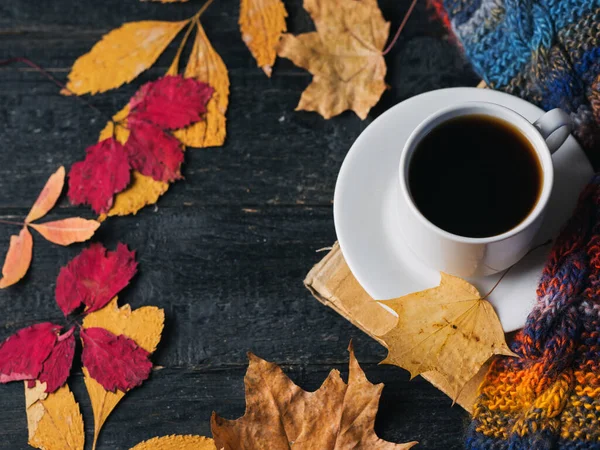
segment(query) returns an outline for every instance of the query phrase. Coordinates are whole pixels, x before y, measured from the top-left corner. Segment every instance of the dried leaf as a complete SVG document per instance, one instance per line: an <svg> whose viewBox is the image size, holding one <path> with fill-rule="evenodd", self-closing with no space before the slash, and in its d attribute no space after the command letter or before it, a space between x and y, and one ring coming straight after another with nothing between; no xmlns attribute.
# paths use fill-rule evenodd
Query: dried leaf
<svg viewBox="0 0 600 450"><path fill-rule="evenodd" d="M131 171L131 182L127 188L116 195L112 206L108 212L100 217L100 220L104 220L108 216L123 216L137 213L141 209L146 206L156 203L159 197L167 191L169 187L168 183L155 180L151 177L143 175L136 171ZM113 122L109 122L100 134L100 141L112 136L114 131L115 137L121 144L125 143L129 137L129 130L126 126L127 119L129 112L129 104L112 117L115 122L123 122L123 126L117 126L115 131ZM205 122L199 122L191 127L194 127ZM210 101L207 107L210 108Z"/></svg>
<svg viewBox="0 0 600 450"><path fill-rule="evenodd" d="M116 335L122 334L131 338L141 347L150 353L154 352L160 340L164 324L164 310L155 307L147 306L132 311L128 304L118 308L116 297L102 309L86 316L83 321L83 328L96 327L102 327ZM118 390L114 393L107 391L89 375L88 371L84 368L84 379L90 398L94 415L94 443L96 442L103 425L109 415L125 394Z"/></svg>
<svg viewBox="0 0 600 450"><path fill-rule="evenodd" d="M30 224L30 226L40 233L47 240L56 244L67 246L73 243L86 241L92 237L100 225L100 223L94 220L89 220L81 218L68 218L58 221L48 222L41 224Z"/></svg>
<svg viewBox="0 0 600 450"><path fill-rule="evenodd" d="M398 315L398 322L392 330L381 336L389 351L383 364L393 364L407 369L413 377L421 373L434 370L446 378L452 391L449 395L455 400L464 386L478 371L483 364L494 354L516 356L507 346L500 322L490 303L483 299L475 287L460 278L442 273L440 286L415 293L381 303L394 310Z"/></svg>
<svg viewBox="0 0 600 450"><path fill-rule="evenodd" d="M283 32L287 30L285 19L287 15L284 4L281 0L241 0L240 5L240 15L239 22L242 38L251 52L256 61L258 66L262 68L266 75L270 78L276 55L276 48Z"/></svg>
<svg viewBox="0 0 600 450"><path fill-rule="evenodd" d="M25 388L26 408L29 436L29 445L36 448L46 450L83 450L85 436L83 422L79 407L67 385L50 394L45 393L46 385L38 381L34 388L28 388L26 383Z"/></svg>
<svg viewBox="0 0 600 450"><path fill-rule="evenodd" d="M73 164L69 176L69 185L68 196L73 205L86 204L91 206L94 211L101 213L107 212L113 204L113 196L126 188L130 181L130 164L127 154L123 145L113 138L108 138L86 149L86 155L85 160Z"/></svg>
<svg viewBox="0 0 600 450"><path fill-rule="evenodd" d="M35 203L34 204L31 209L25 220L27 224L46 215L55 205L63 189L65 177L65 170L62 165L53 175L51 175Z"/></svg>
<svg viewBox="0 0 600 450"><path fill-rule="evenodd" d="M135 341L123 335L116 335L100 327L90 327L81 330L80 336L83 344L82 361L90 376L101 384L105 389L114 393L117 389L124 392L140 385L149 377L152 365L149 359L150 353L137 345Z"/></svg>
<svg viewBox="0 0 600 450"><path fill-rule="evenodd" d="M158 181L171 182L181 178L180 167L184 160L184 154L182 146L177 139L154 124L140 121L135 121L130 116L129 121L130 127L130 134L125 146L131 166L143 175L149 176Z"/></svg>
<svg viewBox="0 0 600 450"><path fill-rule="evenodd" d="M290 59L298 66L307 69L313 76L312 82L302 94L297 110L316 111L327 119L351 108L361 119L365 119L369 111L378 101L386 88L384 80L387 70L382 51L387 40L389 32L389 23L384 20L376 0L331 0L327 1L305 0L304 7L314 20L317 31L294 36L290 34L283 35L278 47L278 55Z"/></svg>
<svg viewBox="0 0 600 450"><path fill-rule="evenodd" d="M206 105L214 90L205 83L192 79L187 79L180 76L165 76L155 81L144 84L131 99L129 103L130 110L129 117L139 121L152 123L163 129L172 129L185 127L203 119L203 115L206 111Z"/></svg>
<svg viewBox="0 0 600 450"><path fill-rule="evenodd" d="M78 95L89 93L94 94L103 92L120 86L131 81L153 64L169 44L188 22L187 20L182 22L144 21L127 23L105 35L90 51L76 60L69 75L68 90Z"/></svg>
<svg viewBox="0 0 600 450"><path fill-rule="evenodd" d="M138 444L129 450L217 450L213 440L209 438L201 436L185 435L169 435L171 436L156 437Z"/></svg>
<svg viewBox="0 0 600 450"><path fill-rule="evenodd" d="M86 312L90 313L101 309L120 291L126 286L137 271L137 265L134 251L129 251L126 245L118 244L116 251L109 252L100 244L94 243L69 262L65 267L61 268L56 285L56 301L60 308L66 316L83 304L86 305Z"/></svg>
<svg viewBox="0 0 600 450"><path fill-rule="evenodd" d="M36 379L42 370L44 363L52 351L56 343L58 333L62 327L48 322L44 322L27 327L20 330L0 343L0 383L5 383L17 380L32 380Z"/></svg>
<svg viewBox="0 0 600 450"><path fill-rule="evenodd" d="M374 432L374 424L383 384L374 385L369 382L359 365L350 346L349 384L343 382L337 370L332 370L320 389L314 392L306 392L294 384L278 366L249 353L250 363L245 377L246 397L246 411L244 416L236 420L225 420L213 413L211 427L216 447L223 450L289 449L308 450L315 449L396 450L409 449L417 443L396 444L379 439Z"/></svg>
<svg viewBox="0 0 600 450"><path fill-rule="evenodd" d="M58 337L54 346L49 356L44 362L42 370L39 375L38 380L46 386L46 392L51 393L63 386L66 382L70 373L75 350L75 339L74 332L75 328L73 327L66 333ZM35 381L29 381L29 387L35 387Z"/></svg>
<svg viewBox="0 0 600 450"><path fill-rule="evenodd" d="M222 146L226 136L226 114L229 98L229 78L227 69L223 61L211 45L201 25L197 22L197 33L184 75L187 78L192 78L209 85L215 90L207 105L207 113L204 121L198 122L181 130L177 130L173 133L184 145L199 148L218 146Z"/></svg>
<svg viewBox="0 0 600 450"><path fill-rule="evenodd" d="M31 263L33 242L31 234L25 225L18 235L11 236L9 247L2 270L3 277L0 281L0 289L13 285L23 278L27 272Z"/></svg>

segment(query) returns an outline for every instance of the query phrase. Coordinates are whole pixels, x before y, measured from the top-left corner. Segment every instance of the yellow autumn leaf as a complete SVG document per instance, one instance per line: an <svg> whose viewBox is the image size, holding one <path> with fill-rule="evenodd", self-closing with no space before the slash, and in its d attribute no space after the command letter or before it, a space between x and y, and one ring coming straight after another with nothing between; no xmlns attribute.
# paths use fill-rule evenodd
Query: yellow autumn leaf
<svg viewBox="0 0 600 450"><path fill-rule="evenodd" d="M119 298L115 297L105 307L86 316L83 321L83 328L101 327L116 335L124 335L134 340L140 346L152 354L160 341L164 323L164 310L153 306L146 306L132 311L130 305L127 304L119 308L117 302ZM113 393L104 389L97 381L90 377L87 368L83 367L84 381L92 404L94 419L94 441L93 446L95 450L98 437L101 429L108 416L124 396L124 392L117 390Z"/></svg>
<svg viewBox="0 0 600 450"><path fill-rule="evenodd" d="M169 435L171 436L158 437L142 442L129 450L216 450L216 448L213 440L209 438L201 436L185 435Z"/></svg>
<svg viewBox="0 0 600 450"><path fill-rule="evenodd" d="M29 445L36 448L46 450L83 450L85 437L83 421L78 405L67 384L50 394L45 393L46 384L36 381L36 386L32 388L27 387L29 381L25 381L26 412L28 425Z"/></svg>
<svg viewBox="0 0 600 450"><path fill-rule="evenodd" d="M207 105L207 112L204 120L191 125L183 129L174 131L174 135L185 145L199 148L223 145L226 135L226 112L228 107L230 82L227 69L221 57L216 53L198 19L196 23L197 32L193 47L183 77L194 78L211 86L215 90ZM175 60L170 70L171 72L176 62Z"/></svg>
<svg viewBox="0 0 600 450"><path fill-rule="evenodd" d="M276 55L276 48L283 32L287 30L285 20L287 13L284 5L281 0L241 0L240 5L240 15L239 22L242 38L257 62L257 65L262 68L266 75L270 78Z"/></svg>
<svg viewBox="0 0 600 450"><path fill-rule="evenodd" d="M456 399L465 385L491 356L497 354L516 356L508 347L500 322L491 304L482 298L476 288L463 279L442 273L440 286L379 303L393 309L398 315L398 321L394 328L381 337L388 349L388 355L382 363L400 366L409 371L412 377L428 371L436 371L446 378L449 384L451 398Z"/></svg>
<svg viewBox="0 0 600 450"><path fill-rule="evenodd" d="M112 207L107 213L100 216L99 220L103 220L109 216L123 216L132 214L135 215L139 210L148 205L156 203L161 195L162 195L169 189L169 184L165 182L154 180L152 177L144 175L136 171L132 171L131 183L126 189L115 195ZM99 141L106 139L113 136L122 144L125 144L129 136L129 129L127 129L127 117L129 113L129 104L128 104L118 112L112 118L114 122L108 122L104 129L100 132Z"/></svg>
<svg viewBox="0 0 600 450"><path fill-rule="evenodd" d="M145 21L125 23L120 28L113 30L107 34L87 53L83 55L76 60L68 77L67 90L78 95L89 93L94 94L104 92L118 87L131 81L152 65L181 30L189 21L176 22L156 21Z"/></svg>
<svg viewBox="0 0 600 450"><path fill-rule="evenodd" d="M385 21L376 0L330 0L326 1L312 0L304 0L304 7L312 17L317 31L298 35L284 34L278 46L278 55L290 59L294 64L307 70L313 75L312 82L303 92L296 110L316 111L326 119L330 118L347 110L353 110L361 119L365 119L369 111L379 100L386 87L384 79L387 69L382 52L389 34L389 22Z"/></svg>

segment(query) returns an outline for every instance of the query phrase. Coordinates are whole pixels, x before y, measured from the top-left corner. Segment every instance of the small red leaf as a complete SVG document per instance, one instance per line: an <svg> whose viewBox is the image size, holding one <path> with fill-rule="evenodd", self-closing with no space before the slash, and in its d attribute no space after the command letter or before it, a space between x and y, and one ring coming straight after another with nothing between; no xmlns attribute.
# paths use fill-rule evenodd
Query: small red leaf
<svg viewBox="0 0 600 450"><path fill-rule="evenodd" d="M43 364L50 354L57 340L57 334L62 327L48 322L44 322L20 330L16 333L8 338L0 344L0 383L5 383L17 380L32 380L37 378L42 369Z"/></svg>
<svg viewBox="0 0 600 450"><path fill-rule="evenodd" d="M83 346L82 359L83 365L88 371L91 377L97 381L107 390L113 392L117 389L124 392L139 385L148 378L152 367L149 357L150 353L137 345L135 341L123 335L116 336L103 328L94 327L81 329L81 335Z"/></svg>
<svg viewBox="0 0 600 450"><path fill-rule="evenodd" d="M125 149L129 157L129 162L133 168L144 175L149 176L158 181L170 182L181 178L180 167L184 160L184 155L182 147L179 141L174 137L167 133L157 126L146 122L130 119L128 122L131 131L128 139L125 145Z"/></svg>
<svg viewBox="0 0 600 450"><path fill-rule="evenodd" d="M38 377L39 381L47 383L46 388L47 393L53 392L64 385L69 375L75 351L75 343L74 328L71 328L68 332L58 337L56 344L48 357L44 363L42 370Z"/></svg>
<svg viewBox="0 0 600 450"><path fill-rule="evenodd" d="M120 291L126 286L137 271L137 265L134 251L129 251L126 245L120 243L115 251L109 252L100 244L92 244L62 268L57 279L56 292L56 302L66 316L82 304L86 304L86 312L89 313L101 309Z"/></svg>
<svg viewBox="0 0 600 450"><path fill-rule="evenodd" d="M150 122L162 128L169 129L175 129L182 128L190 124L201 120L203 115L206 111L206 105L213 93L213 88L207 84L191 78L184 78L180 76L166 76L158 80L144 84L130 100L130 117L142 121Z"/></svg>
<svg viewBox="0 0 600 450"><path fill-rule="evenodd" d="M130 181L130 167L128 158L123 146L112 137L87 148L85 160L73 164L69 176L69 185L68 196L73 205L89 204L96 213L106 213L113 204L113 196L127 187Z"/></svg>

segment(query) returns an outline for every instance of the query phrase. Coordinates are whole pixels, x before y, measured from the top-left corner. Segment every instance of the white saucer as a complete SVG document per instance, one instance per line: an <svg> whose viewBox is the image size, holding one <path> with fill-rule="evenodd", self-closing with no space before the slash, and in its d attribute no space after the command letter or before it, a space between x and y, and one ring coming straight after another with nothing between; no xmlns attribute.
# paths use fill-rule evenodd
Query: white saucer
<svg viewBox="0 0 600 450"><path fill-rule="evenodd" d="M342 252L353 274L370 296L379 300L385 300L439 285L440 273L425 266L407 247L401 236L402 222L398 212L397 173L400 156L405 142L412 130L425 118L440 109L467 101L489 101L511 108L533 122L544 113L541 109L517 97L487 89L465 88L454 88L434 91L411 98L393 107L376 119L358 138L348 153L341 168L335 189L334 206L334 218L337 235ZM555 184L544 222L536 240L538 244L556 236L565 221L570 217L580 192L593 174L593 170L583 151L572 136L553 156L555 167ZM513 268L489 297L506 332L522 328L535 301L537 284L551 245L532 251ZM489 291L500 275L470 279L482 294Z"/></svg>

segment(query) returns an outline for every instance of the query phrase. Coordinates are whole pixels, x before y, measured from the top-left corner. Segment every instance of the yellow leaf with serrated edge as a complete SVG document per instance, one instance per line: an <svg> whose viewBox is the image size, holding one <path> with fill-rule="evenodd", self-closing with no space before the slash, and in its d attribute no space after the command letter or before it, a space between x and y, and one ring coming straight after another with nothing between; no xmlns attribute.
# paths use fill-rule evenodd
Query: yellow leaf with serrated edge
<svg viewBox="0 0 600 450"><path fill-rule="evenodd" d="M278 55L290 59L294 64L307 70L313 75L312 81L302 94L296 110L316 111L326 119L333 117L347 110L353 110L361 119L365 119L369 111L379 100L386 88L385 77L387 69L383 54L383 50L388 37L390 24L384 19L376 0L304 0L303 4L315 23L316 31L298 35L284 34L278 45Z"/></svg>
<svg viewBox="0 0 600 450"><path fill-rule="evenodd" d="M203 121L198 122L180 130L176 130L173 134L185 145L192 147L210 147L223 145L226 135L226 115L229 99L229 78L227 69L223 61L211 45L201 25L197 21L197 33L184 75L187 78L194 78L199 81L209 84L214 90L213 94L207 105L207 112ZM172 65L170 71L175 67Z"/></svg>
<svg viewBox="0 0 600 450"><path fill-rule="evenodd" d="M27 387L29 381L25 381L26 412L28 425L29 444L33 447L45 450L83 450L85 437L83 421L78 405L67 384L50 394L45 393L46 383L36 382L36 386L32 388Z"/></svg>
<svg viewBox="0 0 600 450"><path fill-rule="evenodd" d="M414 293L396 299L379 302L395 311L398 315L398 321L394 328L381 337L388 349L388 355L382 363L400 366L409 371L412 377L428 371L436 371L446 378L451 389L450 396L455 400L465 385L491 356L497 354L516 356L508 347L501 324L491 304L482 298L476 288L463 279L442 273L440 286Z"/></svg>
<svg viewBox="0 0 600 450"><path fill-rule="evenodd" d="M213 440L209 438L201 436L185 435L169 435L171 436L158 437L142 442L129 450L217 450Z"/></svg>
<svg viewBox="0 0 600 450"><path fill-rule="evenodd" d="M99 220L103 220L109 216L123 216L137 213L141 209L146 206L156 203L161 195L162 195L169 189L169 184L165 182L154 180L152 177L144 175L136 171L132 171L131 183L126 189L115 195L112 207L107 213L100 216ZM127 117L129 113L129 104L128 104L113 116L113 122L108 122L104 129L100 132L99 142L115 135L115 137L121 144L125 144L129 136L129 130L126 128L127 124ZM114 122L118 122L116 126Z"/></svg>
<svg viewBox="0 0 600 450"><path fill-rule="evenodd" d="M240 15L239 22L242 38L257 62L257 65L262 68L266 75L270 78L276 55L276 48L283 32L287 30L285 19L287 14L284 4L281 0L241 0L240 7Z"/></svg>
<svg viewBox="0 0 600 450"><path fill-rule="evenodd" d="M83 55L76 60L68 77L67 90L78 95L101 93L118 87L131 81L153 64L188 21L173 22L159 21L142 21L126 23L105 35L89 52Z"/></svg>
<svg viewBox="0 0 600 450"><path fill-rule="evenodd" d="M83 319L83 328L101 327L116 335L124 335L134 340L140 346L152 354L160 341L164 323L164 310L153 306L145 306L132 311L130 305L125 305L119 308L117 302L119 298L115 298L103 308L88 315ZM126 393L117 390L113 393L104 389L97 381L90 377L87 368L83 367L84 381L89 394L92 405L94 418L94 449L101 429L109 415Z"/></svg>

